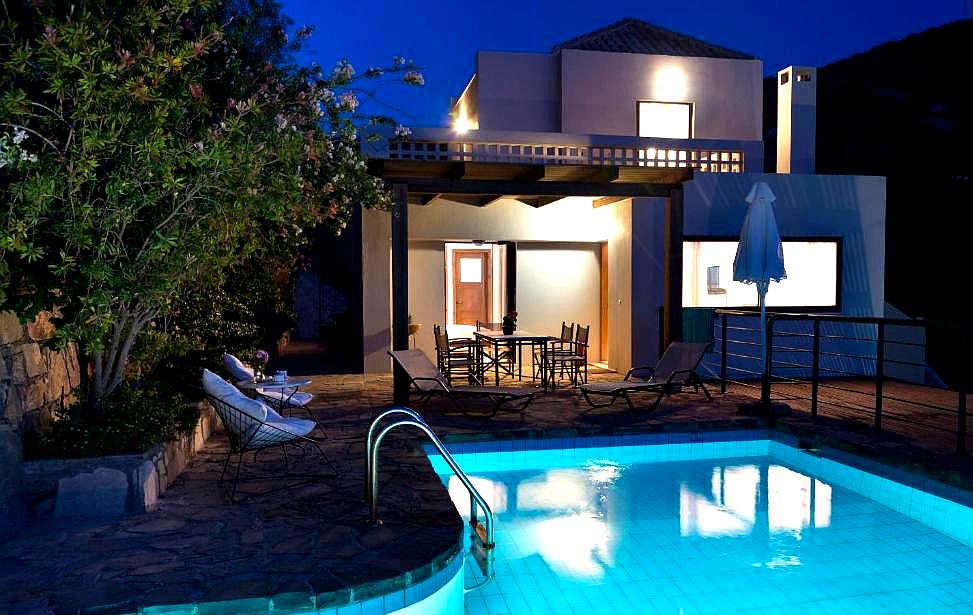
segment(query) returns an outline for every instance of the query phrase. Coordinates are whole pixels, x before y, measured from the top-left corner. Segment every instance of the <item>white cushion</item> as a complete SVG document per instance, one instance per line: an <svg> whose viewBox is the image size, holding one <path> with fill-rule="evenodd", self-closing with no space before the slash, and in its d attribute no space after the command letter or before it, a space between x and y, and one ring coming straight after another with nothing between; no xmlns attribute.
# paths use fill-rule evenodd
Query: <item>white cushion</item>
<svg viewBox="0 0 973 615"><path fill-rule="evenodd" d="M264 422L267 418L268 406L261 401L248 398L233 385L207 369L203 369L202 381L203 387L207 394L236 408L256 420Z"/></svg>
<svg viewBox="0 0 973 615"><path fill-rule="evenodd" d="M314 421L302 419L280 417L277 419L268 421L260 427L256 437L263 441L284 442L291 440L299 436L306 436L312 432L316 425Z"/></svg>
<svg viewBox="0 0 973 615"><path fill-rule="evenodd" d="M247 366L235 356L227 353L223 354L223 361L225 368L229 371L232 376L238 380L252 380L254 376L253 370Z"/></svg>
<svg viewBox="0 0 973 615"><path fill-rule="evenodd" d="M273 389L257 389L258 394L272 401L278 405L286 401L288 406L297 407L304 407L314 398L313 394L299 391L291 395L289 391L284 391Z"/></svg>

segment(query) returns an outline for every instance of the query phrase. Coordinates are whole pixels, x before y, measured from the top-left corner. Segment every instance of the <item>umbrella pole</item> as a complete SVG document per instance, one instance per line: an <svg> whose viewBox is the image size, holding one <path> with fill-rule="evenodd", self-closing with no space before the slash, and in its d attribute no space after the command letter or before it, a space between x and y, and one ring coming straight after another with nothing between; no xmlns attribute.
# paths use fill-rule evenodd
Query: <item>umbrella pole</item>
<svg viewBox="0 0 973 615"><path fill-rule="evenodd" d="M761 361L762 378L761 381L761 403L765 409L769 409L770 405L770 380L769 367L767 364L767 345L766 322L766 309L765 298L767 290L767 286L758 282L758 297L760 309Z"/></svg>

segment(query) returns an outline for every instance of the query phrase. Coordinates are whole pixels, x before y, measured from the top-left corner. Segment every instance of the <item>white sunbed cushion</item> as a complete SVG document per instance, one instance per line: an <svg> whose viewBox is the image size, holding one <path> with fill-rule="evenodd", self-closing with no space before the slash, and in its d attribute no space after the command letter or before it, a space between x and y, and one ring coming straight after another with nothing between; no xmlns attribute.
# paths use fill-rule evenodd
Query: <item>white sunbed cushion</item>
<svg viewBox="0 0 973 615"><path fill-rule="evenodd" d="M232 376L238 380L249 380L253 379L254 374L253 370L245 365L245 364L232 354L225 353L223 356L223 361L225 368L229 371Z"/></svg>
<svg viewBox="0 0 973 615"><path fill-rule="evenodd" d="M264 421L268 418L268 406L261 401L248 398L233 385L207 369L203 369L202 381L203 387L207 394L230 405L258 421Z"/></svg>
<svg viewBox="0 0 973 615"><path fill-rule="evenodd" d="M288 406L299 407L304 407L314 398L313 394L305 392L298 391L291 396L289 391L274 390L268 389L257 389L258 394L270 400L277 404L280 404L286 401Z"/></svg>

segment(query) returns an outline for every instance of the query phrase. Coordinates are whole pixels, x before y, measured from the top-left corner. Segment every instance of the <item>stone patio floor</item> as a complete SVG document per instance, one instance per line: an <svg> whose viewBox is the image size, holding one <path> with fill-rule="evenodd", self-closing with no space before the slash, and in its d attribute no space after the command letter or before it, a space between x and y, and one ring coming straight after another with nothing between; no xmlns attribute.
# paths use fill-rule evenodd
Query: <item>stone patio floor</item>
<svg viewBox="0 0 973 615"><path fill-rule="evenodd" d="M0 547L0 615L80 612L133 613L144 607L197 604L196 613L267 612L272 603L275 609L346 604L425 578L454 556L461 547L463 524L412 433L390 434L382 448L381 511L385 526L369 527L363 496L364 438L370 418L391 402L391 377L308 374L301 366L315 349L296 345L286 359L290 373L310 375L316 397L311 408L325 452L337 467L339 476L300 482L294 475L317 471L320 461L310 456L295 460L286 472L275 455L262 456L252 467L273 478L241 483L242 502L231 504L220 493L217 482L226 449L225 436L215 435L151 513L101 522L41 518ZM539 396L523 416L502 413L491 419L446 415L447 405L438 403L420 411L445 441L490 438L565 437L589 434L753 428L768 425L764 418L738 413L739 405L754 400L755 390L734 384L723 396L713 387L714 403L692 393L676 394L654 411L629 412L624 405L589 412L582 398L569 388ZM853 382L840 385L863 394L821 390L825 401L853 405L852 411L822 403L821 416L812 421L803 402L790 401L795 410L775 419L776 428L929 473L968 488L973 484L973 465L969 457L955 455L955 415L928 410L917 413L904 401L886 402L886 430L879 434L872 429L867 382ZM886 384L886 392L899 400L950 401L945 393L912 385ZM595 369L592 380L617 379L617 374ZM933 427L914 425L916 417ZM286 488L266 494L271 487Z"/></svg>

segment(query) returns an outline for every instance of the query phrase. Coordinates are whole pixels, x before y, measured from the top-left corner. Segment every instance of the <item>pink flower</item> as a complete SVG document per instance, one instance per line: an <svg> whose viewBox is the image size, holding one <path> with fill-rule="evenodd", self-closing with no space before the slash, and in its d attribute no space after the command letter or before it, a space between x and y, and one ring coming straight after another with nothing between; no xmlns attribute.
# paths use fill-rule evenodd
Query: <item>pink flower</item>
<svg viewBox="0 0 973 615"><path fill-rule="evenodd" d="M402 81L408 84L419 86L424 85L424 79L423 74L417 71L411 70L405 73L402 78Z"/></svg>

